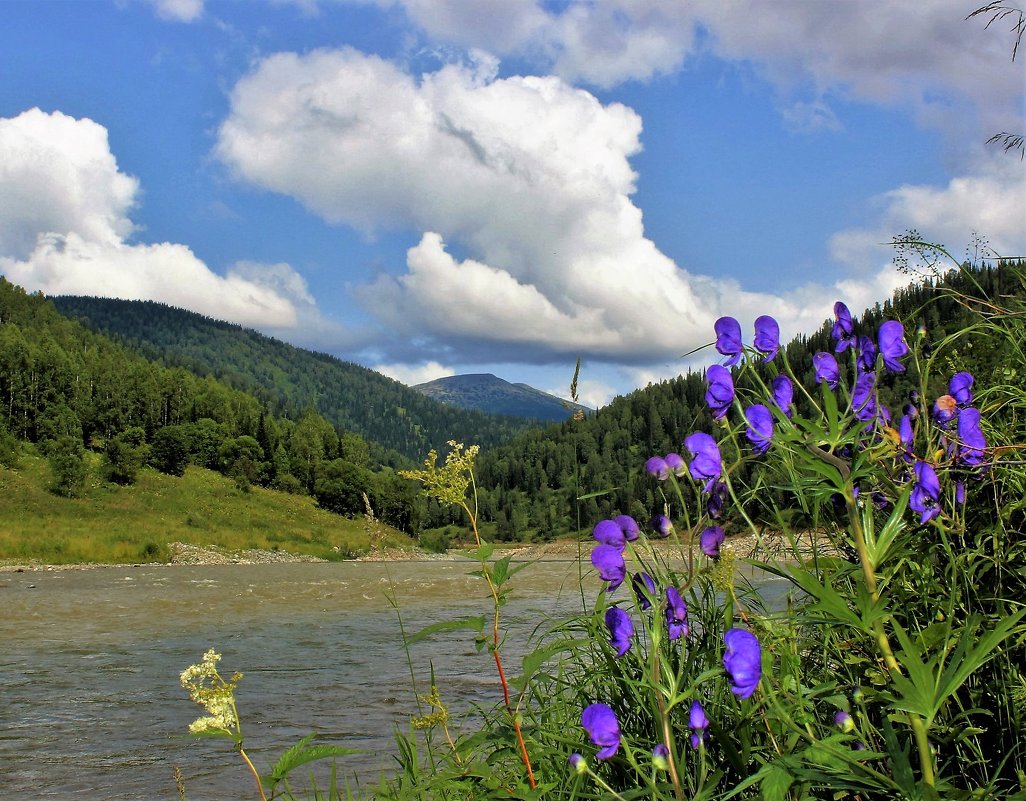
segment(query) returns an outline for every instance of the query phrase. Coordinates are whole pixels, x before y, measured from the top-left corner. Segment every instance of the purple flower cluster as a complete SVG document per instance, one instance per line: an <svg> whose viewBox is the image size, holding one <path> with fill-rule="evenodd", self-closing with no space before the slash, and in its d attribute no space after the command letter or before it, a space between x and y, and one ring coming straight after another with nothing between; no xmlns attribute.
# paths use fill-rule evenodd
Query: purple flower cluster
<svg viewBox="0 0 1026 801"><path fill-rule="evenodd" d="M708 367L706 373L707 388L705 399L716 421L722 420L726 415L734 399L735 391L732 377L729 369L717 364Z"/></svg>
<svg viewBox="0 0 1026 801"><path fill-rule="evenodd" d="M726 648L723 658L724 668L731 681L731 691L740 698L747 699L753 694L761 678L761 647L757 637L746 629L732 628L723 635Z"/></svg>
<svg viewBox="0 0 1026 801"><path fill-rule="evenodd" d="M688 465L689 473L694 480L704 482L704 491L707 492L711 490L715 481L721 476L722 462L720 453L717 443L709 434L702 432L695 432L685 439L683 446L691 454L692 460Z"/></svg>
<svg viewBox="0 0 1026 801"><path fill-rule="evenodd" d="M622 583L626 575L626 565L623 555L627 543L637 540L640 535L640 528L635 519L627 515L622 515L612 519L602 520L593 528L593 537L599 543L592 551L591 560L601 579L609 583L608 589L611 593Z"/></svg>
<svg viewBox="0 0 1026 801"><path fill-rule="evenodd" d="M981 471L988 451L979 410L972 406L974 377L964 370L951 377L947 393L934 402L932 418L941 428L944 448L925 459L916 457L915 446L919 398L913 395L893 430L889 410L880 402L881 372L902 373L910 351L901 322L889 319L879 326L875 338L857 334L850 310L840 300L834 305L833 352L817 352L812 360L816 381L833 391L842 385L850 392L849 416L863 425L864 440L893 444L910 488L909 504L923 526L941 514L941 483L936 463L960 468L962 477ZM729 490L717 439L699 430L683 440L681 452L650 457L644 469L660 481L687 474L702 489L708 521L697 539L702 553L717 560L726 535L722 527L711 523L721 517ZM789 438L788 421L795 415L794 385L790 376L778 373L770 379L767 401L743 406L744 436L757 457L771 449L778 424ZM687 639L690 633L688 606L679 588L671 584L663 587L648 573L640 570L630 578L637 609L657 631L664 625L668 643ZM705 400L716 422L725 420L737 398L732 370L747 354L738 320L723 316L715 322L716 349L726 360L707 369ZM746 628L734 627L723 633L722 665L732 693L741 700L753 697L762 679L762 649L758 637ZM626 579L625 546L641 535L636 520L624 515L595 524L592 562L611 593ZM620 724L611 706L594 702L583 711L581 723L597 750L598 760L612 759L621 744ZM618 660L634 646L635 628L630 612L616 605L606 608L604 619L609 644ZM763 365L773 361L780 350L779 325L765 314L755 320L755 336L748 354L761 353ZM693 699L687 716L691 747L704 748L710 721L700 701ZM652 750L653 766L666 770L671 753L666 743L657 743ZM667 515L656 515L649 526L656 536L667 537L674 527ZM875 487L865 485L863 497L883 507L895 501ZM837 457L853 461L863 444L860 440L837 449ZM836 713L834 723L846 733L855 726L850 714L843 710ZM955 502L964 503L966 484L960 479L954 485ZM579 771L588 769L583 757L575 753L570 763ZM839 365L837 356L850 350L852 354Z"/></svg>
<svg viewBox="0 0 1026 801"><path fill-rule="evenodd" d="M738 363L744 351L740 323L733 317L721 317L713 324L716 335L715 349L721 354L728 357L724 364L729 367ZM755 350L764 355L763 364L773 360L779 351L779 325L773 317L766 315L757 317L754 323L755 334L753 343Z"/></svg>
<svg viewBox="0 0 1026 801"><path fill-rule="evenodd" d="M616 657L622 657L630 648L634 630L633 623L628 613L619 607L614 606L607 609L605 616L605 622L610 634L610 644L616 651Z"/></svg>

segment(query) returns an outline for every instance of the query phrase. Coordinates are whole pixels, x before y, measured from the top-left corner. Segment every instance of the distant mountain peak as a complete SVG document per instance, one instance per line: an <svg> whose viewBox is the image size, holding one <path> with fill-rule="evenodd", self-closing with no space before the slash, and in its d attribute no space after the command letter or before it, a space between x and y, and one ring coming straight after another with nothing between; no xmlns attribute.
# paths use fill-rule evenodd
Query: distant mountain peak
<svg viewBox="0 0 1026 801"><path fill-rule="evenodd" d="M449 376L416 385L411 388L436 400L466 409L474 409L490 413L559 423L567 419L578 409L586 412L591 410L579 404L574 404L523 383L512 383L490 373L479 373Z"/></svg>

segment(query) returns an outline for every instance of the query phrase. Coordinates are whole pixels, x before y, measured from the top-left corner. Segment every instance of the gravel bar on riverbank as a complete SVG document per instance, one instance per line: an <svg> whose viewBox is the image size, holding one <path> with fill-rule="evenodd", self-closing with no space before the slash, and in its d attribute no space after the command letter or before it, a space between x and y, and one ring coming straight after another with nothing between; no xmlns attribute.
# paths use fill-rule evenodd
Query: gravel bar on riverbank
<svg viewBox="0 0 1026 801"><path fill-rule="evenodd" d="M231 551L215 546L202 546L177 542L168 544L171 555L168 562L121 564L67 564L53 565L34 560L0 560L0 572L16 572L46 570L85 569L112 567L198 565L243 565L308 562L325 562L321 558L275 550L256 549ZM496 546L493 559L511 555L515 561L573 561L580 558L588 561L594 541L589 539L581 541L563 540L548 543L502 548ZM765 532L759 536L749 533L729 535L726 542L737 558L787 559L790 549L783 537L775 533ZM445 553L431 553L418 549L379 548L357 557L354 561L453 561L466 558L458 549ZM671 541L652 540L652 544L665 556L672 558L681 550L681 546ZM815 538L805 533L799 543L803 554L810 553Z"/></svg>

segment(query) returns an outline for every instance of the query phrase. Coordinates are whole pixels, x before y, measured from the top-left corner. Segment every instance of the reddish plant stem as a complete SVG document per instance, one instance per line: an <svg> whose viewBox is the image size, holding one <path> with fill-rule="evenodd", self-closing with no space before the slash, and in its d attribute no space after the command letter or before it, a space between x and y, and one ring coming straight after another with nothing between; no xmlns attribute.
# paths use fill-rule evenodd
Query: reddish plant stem
<svg viewBox="0 0 1026 801"><path fill-rule="evenodd" d="M513 725L531 789L536 789L536 781L516 710L512 706L509 690L500 655L499 600L498 590L493 581L491 575L487 569L483 569L482 573L487 581L493 600L494 615L493 624L493 636L492 651L504 697L504 703ZM475 516L468 506L464 503L463 507L470 519L472 530L479 548L481 543Z"/></svg>

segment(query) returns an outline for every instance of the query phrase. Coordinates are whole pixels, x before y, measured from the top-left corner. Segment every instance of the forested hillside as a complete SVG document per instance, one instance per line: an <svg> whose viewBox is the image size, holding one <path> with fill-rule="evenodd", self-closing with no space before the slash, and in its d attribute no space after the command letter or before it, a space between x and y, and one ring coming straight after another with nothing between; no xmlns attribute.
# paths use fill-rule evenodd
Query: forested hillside
<svg viewBox="0 0 1026 801"><path fill-rule="evenodd" d="M488 537L503 540L545 540L586 528L600 518L626 512L642 518L659 503L659 486L641 469L647 457L680 450L682 438L697 430L715 430L705 397L705 375L692 373L640 389L583 418L528 431L498 446L506 422L462 412L417 396L402 386L360 368L283 345L238 328L153 304L75 301L79 309L129 309L141 316L136 326L169 343L166 350L148 346L168 364L184 364L189 353L209 374L201 378L180 366L162 366L60 314L42 297L29 295L0 278L0 435L35 442L52 454L58 445L103 451L110 477L118 481L119 463L140 452L166 473L180 468L182 460L220 470L240 481L313 494L323 507L345 514L362 514L365 491L380 518L410 533L464 523L456 513L421 498L412 484L380 464L377 451L358 433L294 404L295 394L323 390L341 404L343 391L328 384L348 371L359 378L346 410L359 417L367 406L401 424L392 429L421 460L429 449L451 438L484 445L478 461L480 517ZM978 319L955 296L928 282L901 291L857 320L859 331L872 335L883 319L902 319L909 341L921 336L926 347ZM965 335L933 371L937 383L926 392L942 395L944 377L963 369L972 371L982 387L1005 369L1002 351L980 334ZM943 279L964 296L1024 299L1020 264L954 272ZM782 350L807 387L815 387L812 355L831 349L829 309L824 309L824 326L812 336L795 339ZM913 366L906 374L881 376L880 402L899 411L919 379ZM220 364L235 386L259 388L260 398L210 376L212 364ZM160 336L161 317L182 328ZM721 360L710 348L708 364ZM417 417L426 408L437 415Z"/></svg>
<svg viewBox="0 0 1026 801"><path fill-rule="evenodd" d="M507 445L484 451L478 460L482 518L496 521L501 536L522 536L525 531L544 540L573 530L579 513L584 529L602 518L626 512L642 519L659 504L659 483L650 479L642 468L648 456L680 451L683 438L696 430L713 431L713 421L704 397L706 385L703 373L693 373L655 384L618 398L585 419L526 433ZM893 298L867 311L856 323L859 331L873 335L883 319L903 320L910 343L920 327L928 345L968 326L976 317L950 295L938 292L933 280L897 292ZM988 379L1004 369L1002 354L997 344L978 334L961 339L951 360L933 370L935 385L927 389L935 396L945 393L945 377L959 370L971 370L981 387L993 383ZM949 273L944 282L969 297L1026 298L1020 264ZM808 387L816 387L811 357L818 351L832 351L830 308L826 308L823 327L810 337L799 337L783 349L790 364ZM883 375L880 386L880 402L898 412L919 380L914 368L902 375ZM707 355L708 364L723 360L711 347ZM574 498L609 491L577 503ZM431 518L427 523L444 522L444 515ZM984 303L973 306L986 312Z"/></svg>
<svg viewBox="0 0 1026 801"><path fill-rule="evenodd" d="M19 441L31 442L49 460L53 474L51 490L59 495L76 496L90 479L86 450L102 453L101 479L114 484L132 484L145 463L169 475L181 476L189 463L217 470L233 478L242 491L255 483L288 492L312 494L323 508L348 515L364 514L366 494L379 518L401 530L414 532L420 503L412 484L372 459L370 445L358 433L337 427L310 408L293 415L277 414L253 395L209 376L200 377L181 367L164 367L60 314L45 297L30 294L0 277L0 466L17 466Z"/></svg>
<svg viewBox="0 0 1026 801"><path fill-rule="evenodd" d="M445 450L447 440L479 443L484 448L493 448L535 425L529 421L459 408L437 401L367 368L323 354L300 349L243 327L150 301L132 301L87 297L56 297L51 299L58 311L112 337L165 366L183 368L201 376L211 376L233 388L242 389L258 398L277 414L294 420L311 407L337 428L355 432L372 444L419 462L430 449ZM395 463L383 452L374 452L377 461Z"/></svg>

